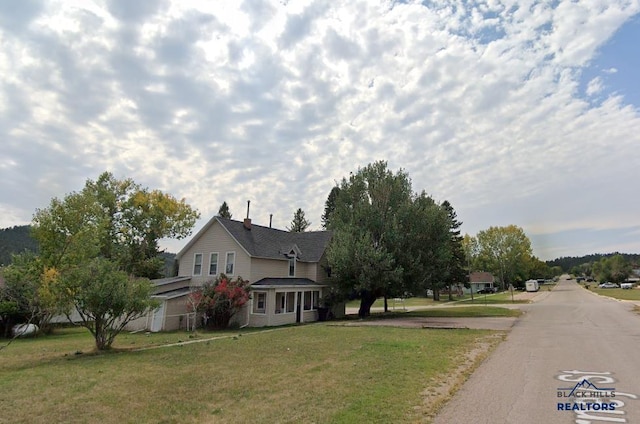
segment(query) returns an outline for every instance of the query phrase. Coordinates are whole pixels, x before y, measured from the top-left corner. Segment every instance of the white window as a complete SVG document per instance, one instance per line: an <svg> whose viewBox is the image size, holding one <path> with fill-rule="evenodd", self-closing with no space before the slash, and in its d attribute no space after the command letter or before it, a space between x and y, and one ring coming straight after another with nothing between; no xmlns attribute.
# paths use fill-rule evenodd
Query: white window
<svg viewBox="0 0 640 424"><path fill-rule="evenodd" d="M279 293L276 293L276 298L275 313L277 314L284 313L286 305L286 293L281 292L277 292Z"/></svg>
<svg viewBox="0 0 640 424"><path fill-rule="evenodd" d="M266 292L254 292L253 294L254 298L253 305L253 312L255 313L264 314L266 311Z"/></svg>
<svg viewBox="0 0 640 424"><path fill-rule="evenodd" d="M291 277L295 277L296 259L296 258L297 257L293 256L289 258L289 267L288 276Z"/></svg>
<svg viewBox="0 0 640 424"><path fill-rule="evenodd" d="M209 275L214 276L218 274L218 254L219 253L215 252L210 254L210 260Z"/></svg>
<svg viewBox="0 0 640 424"><path fill-rule="evenodd" d="M295 292L287 292L287 298L286 311L289 313L294 312L295 298Z"/></svg>
<svg viewBox="0 0 640 424"><path fill-rule="evenodd" d="M307 290L304 294L303 307L305 311L311 310L312 308L312 292L308 291Z"/></svg>
<svg viewBox="0 0 640 424"><path fill-rule="evenodd" d="M234 275L235 252L227 252L226 257L225 274L229 276Z"/></svg>
<svg viewBox="0 0 640 424"><path fill-rule="evenodd" d="M304 292L303 307L305 311L310 310L317 310L319 305L319 291L306 291L308 292Z"/></svg>
<svg viewBox="0 0 640 424"><path fill-rule="evenodd" d="M276 301L275 312L276 314L285 313L293 313L295 306L295 298L296 292L276 292Z"/></svg>
<svg viewBox="0 0 640 424"><path fill-rule="evenodd" d="M203 257L202 253L196 253L194 256L194 261L193 274L194 276L198 276L202 274L202 261Z"/></svg>

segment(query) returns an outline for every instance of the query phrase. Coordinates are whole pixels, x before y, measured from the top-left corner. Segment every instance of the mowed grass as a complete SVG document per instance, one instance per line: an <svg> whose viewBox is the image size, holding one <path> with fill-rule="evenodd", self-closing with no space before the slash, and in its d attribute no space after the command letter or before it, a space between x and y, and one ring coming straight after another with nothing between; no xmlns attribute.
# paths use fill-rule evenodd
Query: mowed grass
<svg viewBox="0 0 640 424"><path fill-rule="evenodd" d="M509 291L492 294L474 294L474 298L472 301L470 297L465 299L462 303L467 304L503 304L512 303L519 304L530 303L530 300L518 299L516 298L517 294L522 292L514 291L512 300L512 295Z"/></svg>
<svg viewBox="0 0 640 424"><path fill-rule="evenodd" d="M126 350L105 354L75 354L90 351L94 345L88 333L80 329L67 329L57 335L15 342L0 353L0 422L24 423L77 422L121 423L125 422L182 423L294 423L427 422L437 403L425 404L423 394L436 389L439 381L446 380L451 369L459 366L465 355L481 343L498 343L492 332L477 330L457 330L447 331L377 327L346 327L317 324L256 332L181 346L135 351ZM152 335L136 334L116 339L118 348L140 347L186 339L184 332Z"/></svg>
<svg viewBox="0 0 640 424"><path fill-rule="evenodd" d="M625 300L640 300L640 289L636 288L629 289L613 288L601 289L593 286L588 289L600 295L606 296L618 299Z"/></svg>
<svg viewBox="0 0 640 424"><path fill-rule="evenodd" d="M418 317L498 317L518 317L523 313L517 309L511 309L492 306L460 306L462 307L433 308L408 312L401 316Z"/></svg>
<svg viewBox="0 0 640 424"><path fill-rule="evenodd" d="M504 292L495 294L474 294L474 301L468 293L462 296L453 295L453 301L450 301L447 294L442 294L439 301L434 301L432 298L418 297L405 298L402 302L389 298L387 302L389 311L400 310L404 308L427 307L431 307L454 302L477 304L526 303L530 301L516 299L512 301L511 292ZM372 305L372 309L384 308L384 299L380 298ZM359 300L347 302L346 306L349 308L359 308L360 304ZM513 292L515 296L521 292Z"/></svg>

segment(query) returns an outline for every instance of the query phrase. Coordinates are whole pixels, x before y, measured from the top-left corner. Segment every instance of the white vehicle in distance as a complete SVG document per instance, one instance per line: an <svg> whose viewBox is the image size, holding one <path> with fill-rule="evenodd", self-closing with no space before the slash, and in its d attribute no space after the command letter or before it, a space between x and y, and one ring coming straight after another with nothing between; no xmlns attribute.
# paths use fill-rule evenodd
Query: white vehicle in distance
<svg viewBox="0 0 640 424"><path fill-rule="evenodd" d="M633 283L621 283L620 288L625 289L632 289L633 287Z"/></svg>
<svg viewBox="0 0 640 424"><path fill-rule="evenodd" d="M613 283L609 282L606 282L599 285L598 288L619 288L618 284Z"/></svg>

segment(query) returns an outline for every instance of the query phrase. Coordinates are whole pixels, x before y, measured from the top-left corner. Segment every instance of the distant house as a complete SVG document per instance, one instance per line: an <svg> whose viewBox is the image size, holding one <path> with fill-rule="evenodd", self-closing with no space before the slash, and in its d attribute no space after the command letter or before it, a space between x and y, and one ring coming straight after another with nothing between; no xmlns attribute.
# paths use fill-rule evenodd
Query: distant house
<svg viewBox="0 0 640 424"><path fill-rule="evenodd" d="M233 279L239 276L251 282L251 298L247 305L234 316L232 323L239 326L262 327L315 321L319 319L318 311L321 299L327 288L329 273L326 257L326 250L332 237L329 231L303 232L295 233L252 224L251 220L237 221L216 216L211 219L184 247L176 256L178 263L178 277L156 280L155 298L161 301L160 307L148 316L137 321L134 327L143 327L153 331L186 328L193 317L188 314L187 298L191 288L212 280L222 273ZM336 315L344 314L344 307L341 311L333 311Z"/></svg>
<svg viewBox="0 0 640 424"><path fill-rule="evenodd" d="M472 272L469 277L470 286L474 294L481 290L487 288L494 288L495 278L491 273L487 272Z"/></svg>

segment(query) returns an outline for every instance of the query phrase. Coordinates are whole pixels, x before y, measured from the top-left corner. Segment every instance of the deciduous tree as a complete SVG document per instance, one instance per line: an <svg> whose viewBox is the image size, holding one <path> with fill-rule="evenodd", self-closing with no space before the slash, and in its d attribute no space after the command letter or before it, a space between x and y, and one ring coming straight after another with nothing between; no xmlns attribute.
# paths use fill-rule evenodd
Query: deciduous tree
<svg viewBox="0 0 640 424"><path fill-rule="evenodd" d="M612 282L618 284L623 282L631 275L632 269L630 263L626 261L622 255L617 254L613 256L601 258L598 262L594 263L593 270L598 280L602 282Z"/></svg>
<svg viewBox="0 0 640 424"><path fill-rule="evenodd" d="M532 253L530 241L520 226L510 225L506 227L492 227L477 234L478 254L476 264L482 269L491 272L500 279L502 289L506 288L508 284L513 283L526 274Z"/></svg>
<svg viewBox="0 0 640 424"><path fill-rule="evenodd" d="M81 325L88 329L93 336L98 350L109 350L115 338L124 328L128 323L142 316L159 305L151 296L153 286L147 278L136 278L119 269L116 263L104 258L95 258L86 262L69 268L62 274L53 289L61 305L65 305L67 316L73 311L77 311L81 319Z"/></svg>
<svg viewBox="0 0 640 424"><path fill-rule="evenodd" d="M158 241L163 238L183 238L191 234L191 230L199 214L186 203L160 191L143 188L129 179L119 180L106 171L96 181L88 180L83 190L69 194L62 200L53 198L48 208L37 210L33 220L33 233L40 246L40 252L46 266L63 268L100 256L117 263L119 269L140 277L159 278L164 265L163 259L159 257Z"/></svg>
<svg viewBox="0 0 640 424"><path fill-rule="evenodd" d="M33 220L33 234L39 242L43 270L54 269L56 276L47 287L50 294L69 314L74 308L80 313L83 323L95 337L97 349L108 349L116 336L128 322L141 315L155 304L150 300L151 286L148 278L160 277L164 262L159 256L158 241L162 238L182 238L189 235L199 214L183 201L160 191L143 188L130 179L118 180L106 171L96 181L88 180L83 190L69 194L61 200L54 197L48 208L37 210Z"/></svg>

